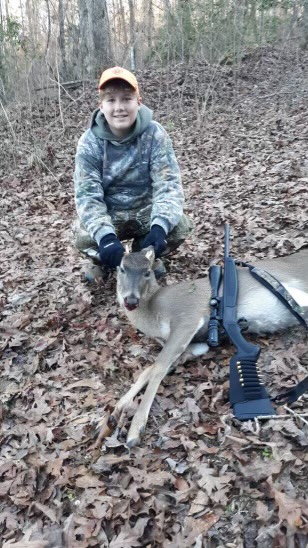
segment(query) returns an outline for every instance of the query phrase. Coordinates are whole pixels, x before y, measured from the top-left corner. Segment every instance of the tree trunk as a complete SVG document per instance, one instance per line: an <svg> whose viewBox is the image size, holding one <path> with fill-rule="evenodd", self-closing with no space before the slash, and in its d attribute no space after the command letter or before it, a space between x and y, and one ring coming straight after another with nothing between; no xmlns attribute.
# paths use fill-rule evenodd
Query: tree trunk
<svg viewBox="0 0 308 548"><path fill-rule="evenodd" d="M0 1L0 98L3 98L4 94L4 81L5 71L3 65L3 61L5 56L4 53L4 47L3 38L5 30L4 27L4 21L2 11L2 5Z"/></svg>
<svg viewBox="0 0 308 548"><path fill-rule="evenodd" d="M131 52L130 50L131 58L131 65L135 66L131 66L132 70L135 70L136 54L135 50L136 42L136 30L135 11L134 0L128 0L129 6L129 10L130 32L130 46Z"/></svg>
<svg viewBox="0 0 308 548"><path fill-rule="evenodd" d="M303 0L303 19L302 17L303 23L303 34L302 47L303 49L307 49L308 47L308 0Z"/></svg>
<svg viewBox="0 0 308 548"><path fill-rule="evenodd" d="M46 0L47 18L47 36L45 48L45 59L47 56L50 44L51 30L51 24L50 9L49 0Z"/></svg>
<svg viewBox="0 0 308 548"><path fill-rule="evenodd" d="M8 0L5 0L5 15L6 19L8 19L10 15L9 12L9 5Z"/></svg>
<svg viewBox="0 0 308 548"><path fill-rule="evenodd" d="M152 30L154 26L153 5L152 0L148 0L148 11L147 32L147 38L148 54L151 55L153 44L152 39L153 41L153 34Z"/></svg>
<svg viewBox="0 0 308 548"><path fill-rule="evenodd" d="M98 76L102 69L107 67L112 62L112 56L110 43L109 24L107 9L106 0L78 0L80 33L80 55L81 77L94 78Z"/></svg>
<svg viewBox="0 0 308 548"><path fill-rule="evenodd" d="M67 68L66 53L65 34L65 30L64 19L65 17L63 0L58 0L58 13L59 31L58 42L61 58L59 70L61 78L65 80L67 77Z"/></svg>
<svg viewBox="0 0 308 548"><path fill-rule="evenodd" d="M123 37L124 47L127 48L129 43L126 25L125 14L125 13L122 0L119 0L120 9L121 27L123 35Z"/></svg>
<svg viewBox="0 0 308 548"><path fill-rule="evenodd" d="M26 0L26 16L28 23L29 40L30 40L33 50L36 52L39 45L38 30L39 26L38 19L37 14L38 16L37 8L36 4L31 0Z"/></svg>

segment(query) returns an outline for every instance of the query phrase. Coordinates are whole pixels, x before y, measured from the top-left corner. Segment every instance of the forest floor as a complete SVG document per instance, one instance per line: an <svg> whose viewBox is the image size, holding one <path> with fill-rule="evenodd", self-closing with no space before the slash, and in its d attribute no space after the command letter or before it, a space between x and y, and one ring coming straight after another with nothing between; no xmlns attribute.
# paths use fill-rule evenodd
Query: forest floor
<svg viewBox="0 0 308 548"><path fill-rule="evenodd" d="M29 97L24 104L7 105L1 116L1 268L0 279L1 335L0 343L1 361L0 535L2 548L85 548L89 547L240 548L303 548L308 546L308 398L279 411L278 419L240 423L232 417L228 401L228 361L234 350L227 344L178 370L164 380L151 410L149 422L140 446L129 450L117 432L93 449L99 425L144 366L153 362L159 350L158 344L134 331L119 312L115 295L115 277L90 285L84 282L81 273L83 258L72 248L70 228L74 215L73 186L72 181L76 144L97 104L96 81L59 96ZM291 254L308 243L308 54L266 47L248 53L239 66L210 67L202 63L138 72L143 101L170 133L182 172L186 198L186 212L194 219L195 232L169 262L167 283L206 275L210 261L222 259L224 222L230 222L232 255L248 260ZM307 335L301 327L290 332L257 339L262 348L260 364L272 395L304 378L308 370Z"/></svg>

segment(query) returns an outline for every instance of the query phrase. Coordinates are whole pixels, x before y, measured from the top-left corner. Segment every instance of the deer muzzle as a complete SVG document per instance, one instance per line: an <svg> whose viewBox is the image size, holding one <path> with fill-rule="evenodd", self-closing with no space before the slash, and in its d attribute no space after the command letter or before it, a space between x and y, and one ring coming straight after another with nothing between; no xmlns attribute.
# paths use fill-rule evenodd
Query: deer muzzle
<svg viewBox="0 0 308 548"><path fill-rule="evenodd" d="M139 298L138 298L134 296L129 296L124 298L124 305L127 310L131 311L136 309L139 305Z"/></svg>

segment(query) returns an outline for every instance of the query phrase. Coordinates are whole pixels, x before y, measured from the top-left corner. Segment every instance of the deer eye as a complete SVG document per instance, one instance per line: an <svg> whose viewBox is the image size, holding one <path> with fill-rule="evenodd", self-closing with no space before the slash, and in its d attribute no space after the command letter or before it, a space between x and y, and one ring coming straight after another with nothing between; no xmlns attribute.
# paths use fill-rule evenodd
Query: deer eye
<svg viewBox="0 0 308 548"><path fill-rule="evenodd" d="M149 269L144 275L145 278L149 278L151 273L151 272Z"/></svg>
<svg viewBox="0 0 308 548"><path fill-rule="evenodd" d="M120 269L121 273L125 273L125 271L123 267L120 267Z"/></svg>

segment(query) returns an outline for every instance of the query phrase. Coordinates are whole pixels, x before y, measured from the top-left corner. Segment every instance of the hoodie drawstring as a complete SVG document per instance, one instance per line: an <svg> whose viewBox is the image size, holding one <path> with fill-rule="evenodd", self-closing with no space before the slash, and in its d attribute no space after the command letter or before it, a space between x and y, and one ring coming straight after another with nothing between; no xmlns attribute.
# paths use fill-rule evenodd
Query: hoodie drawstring
<svg viewBox="0 0 308 548"><path fill-rule="evenodd" d="M138 134L137 139L138 152L139 158L139 163L141 169L142 163L142 149L140 137Z"/></svg>
<svg viewBox="0 0 308 548"><path fill-rule="evenodd" d="M104 176L104 170L107 169L108 162L107 153L108 142L105 138L104 141L104 146L103 163L103 178Z"/></svg>

